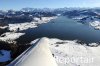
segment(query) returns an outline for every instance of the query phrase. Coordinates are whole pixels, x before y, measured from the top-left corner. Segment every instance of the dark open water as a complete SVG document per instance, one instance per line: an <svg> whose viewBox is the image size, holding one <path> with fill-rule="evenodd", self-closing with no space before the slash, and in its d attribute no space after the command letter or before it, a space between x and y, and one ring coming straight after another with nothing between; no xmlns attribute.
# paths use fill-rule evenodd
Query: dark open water
<svg viewBox="0 0 100 66"><path fill-rule="evenodd" d="M77 22L75 20L69 19L65 17L61 16L61 17L56 18L58 19L53 20L52 19L49 23L40 25L40 26L34 29L30 29L25 31L26 33L26 35L22 36L22 38L19 39L23 41L21 42L25 42L36 39L36 38L45 37L53 38L57 38L65 40L77 40L75 39L83 41L87 43L98 42L100 41L100 30L96 30L90 26L89 25L85 25ZM24 36L24 39L21 39L23 38Z"/></svg>

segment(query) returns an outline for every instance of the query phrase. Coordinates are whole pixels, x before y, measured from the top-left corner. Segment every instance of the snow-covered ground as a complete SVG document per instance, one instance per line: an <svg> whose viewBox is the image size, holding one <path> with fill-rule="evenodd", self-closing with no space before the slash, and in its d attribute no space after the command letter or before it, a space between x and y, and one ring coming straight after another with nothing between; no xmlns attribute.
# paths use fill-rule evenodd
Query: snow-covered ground
<svg viewBox="0 0 100 66"><path fill-rule="evenodd" d="M5 62L11 60L11 58L10 51L4 50L0 50L0 62Z"/></svg>
<svg viewBox="0 0 100 66"><path fill-rule="evenodd" d="M100 49L100 46L95 47L95 46L94 47L86 46L85 44L83 45L79 44L75 41L64 40L54 39L50 39L50 48L55 57L58 64L58 66L100 66L100 51L99 53ZM95 45L96 43L92 43L91 45Z"/></svg>
<svg viewBox="0 0 100 66"><path fill-rule="evenodd" d="M100 30L100 21L93 21L95 22L90 22L90 25L95 28L95 29Z"/></svg>
<svg viewBox="0 0 100 66"><path fill-rule="evenodd" d="M8 27L9 26L0 26L0 29L4 29Z"/></svg>
<svg viewBox="0 0 100 66"><path fill-rule="evenodd" d="M81 15L82 16L78 16L71 19L79 21L83 23L84 22L86 24L88 24L94 28L94 29L99 30L100 30L100 19L95 17L89 17ZM84 18L85 18L85 19L84 20ZM83 19L83 20L82 21L82 19Z"/></svg>
<svg viewBox="0 0 100 66"><path fill-rule="evenodd" d="M26 29L38 27L38 25L45 23L48 23L50 20L58 18L56 17L42 17L41 20L38 18L34 18L34 21L30 22L21 23L13 24L9 24L9 30L12 31L16 31L14 32L19 31L26 30Z"/></svg>
<svg viewBox="0 0 100 66"><path fill-rule="evenodd" d="M76 40L70 41L72 40L62 40L54 38L48 39L50 38L41 38L43 39L38 40L40 39L31 42L31 45L33 42L33 45L29 48L17 58L10 64L7 66L57 66L56 64L57 62L58 66L100 66L100 46L94 46L97 43L91 43L91 45L93 45L92 47L88 46L85 44L84 45L78 44ZM34 42L35 44L37 46L34 46ZM52 52L52 54L50 53ZM54 59L53 57L54 55ZM56 63L55 61L56 59ZM51 49L51 52L50 51Z"/></svg>
<svg viewBox="0 0 100 66"><path fill-rule="evenodd" d="M36 22L32 22L28 23L30 22L24 22L26 23L21 23L13 24L9 24L9 30L12 31L16 31L14 32L18 31L25 30L29 28L34 28L38 26L34 23Z"/></svg>
<svg viewBox="0 0 100 66"><path fill-rule="evenodd" d="M0 36L0 41L3 41L13 43L15 39L16 39L25 34L26 33L17 33L11 32L7 32L3 34Z"/></svg>

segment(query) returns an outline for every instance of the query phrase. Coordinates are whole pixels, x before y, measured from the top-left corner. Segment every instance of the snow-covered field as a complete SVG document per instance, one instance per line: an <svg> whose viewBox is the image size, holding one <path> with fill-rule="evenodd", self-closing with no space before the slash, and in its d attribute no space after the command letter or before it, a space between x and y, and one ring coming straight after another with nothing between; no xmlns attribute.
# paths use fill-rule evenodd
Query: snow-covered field
<svg viewBox="0 0 100 66"><path fill-rule="evenodd" d="M100 66L100 51L99 53L100 49L100 46L94 47L86 46L85 44L83 45L79 44L75 41L64 40L54 39L49 39L50 41L50 48L55 57L58 64L58 66ZM92 45L95 45L97 43L92 43Z"/></svg>
<svg viewBox="0 0 100 66"><path fill-rule="evenodd" d="M9 26L0 26L0 29L4 29L8 27Z"/></svg>
<svg viewBox="0 0 100 66"><path fill-rule="evenodd" d="M48 23L50 20L58 18L56 17L42 17L41 20L38 18L34 18L34 21L30 22L21 23L13 24L9 24L9 30L12 31L16 31L14 32L19 31L26 30L26 29L38 27L38 25L45 23Z"/></svg>
<svg viewBox="0 0 100 66"><path fill-rule="evenodd" d="M5 41L6 42L13 43L15 39L16 39L25 34L26 33L17 33L11 32L7 32L3 34L0 36L0 41Z"/></svg>
<svg viewBox="0 0 100 66"><path fill-rule="evenodd" d="M10 64L7 66L57 66L56 64L57 62L58 66L100 66L100 55L99 50L100 52L100 46L95 47L97 46L92 47L94 46L91 47L86 45L87 44L82 45L76 42L76 40L62 40L54 38L48 39L50 38L41 38L43 39L38 40L40 39L31 42L31 45L33 42L33 45L23 53ZM36 41L36 46L34 46L34 44ZM94 45L97 43L92 43L92 45ZM51 53L50 51L51 49ZM56 63L55 61L56 59Z"/></svg>

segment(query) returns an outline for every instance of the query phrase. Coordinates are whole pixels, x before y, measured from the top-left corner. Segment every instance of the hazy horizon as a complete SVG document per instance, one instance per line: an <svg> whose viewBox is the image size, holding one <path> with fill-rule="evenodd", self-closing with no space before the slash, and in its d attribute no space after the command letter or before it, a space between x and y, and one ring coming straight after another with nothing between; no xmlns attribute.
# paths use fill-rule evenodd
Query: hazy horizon
<svg viewBox="0 0 100 66"><path fill-rule="evenodd" d="M99 7L100 1L100 0L82 0L84 1L80 0L0 0L0 10L10 10L8 9L21 10L19 9L27 7L34 8L60 8L69 7L67 8L72 7L79 8L77 7L82 8L92 8Z"/></svg>

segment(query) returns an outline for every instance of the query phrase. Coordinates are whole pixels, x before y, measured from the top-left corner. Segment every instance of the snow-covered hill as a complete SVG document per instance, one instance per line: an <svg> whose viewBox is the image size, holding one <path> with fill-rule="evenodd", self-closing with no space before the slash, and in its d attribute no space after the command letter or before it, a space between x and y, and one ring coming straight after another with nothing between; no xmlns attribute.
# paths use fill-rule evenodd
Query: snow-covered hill
<svg viewBox="0 0 100 66"><path fill-rule="evenodd" d="M51 50L55 57L58 64L58 66L100 66L100 62L99 64L100 60L100 51L99 53L100 49L100 46L96 46L98 47L94 46L98 44L94 43L90 44L91 45L95 45L91 47L90 46L86 46L86 44L82 45L78 43L75 41L64 40L56 39L50 39L50 43L51 45L50 46Z"/></svg>
<svg viewBox="0 0 100 66"><path fill-rule="evenodd" d="M90 25L95 28L95 29L100 30L100 20L98 21L90 22Z"/></svg>
<svg viewBox="0 0 100 66"><path fill-rule="evenodd" d="M32 45L33 43L33 45L18 57L11 63L7 66L57 66L58 63L58 66L100 66L100 55L99 50L100 52L100 48L99 44L98 46L94 46L98 44L94 43L90 43L92 44L89 44L93 46L88 46L85 44L82 45L76 42L78 41L74 40L75 41L67 40L63 40L51 38L52 39L46 38L41 38L43 39L39 39L31 42ZM35 46L34 44L35 42ZM50 53L52 52L52 54ZM55 61L56 59L56 63ZM51 49L51 52L50 51Z"/></svg>
<svg viewBox="0 0 100 66"><path fill-rule="evenodd" d="M2 41L10 43L15 43L15 41L13 41L19 38L19 37L25 34L26 33L19 33L9 32L5 32L7 33L3 33L0 37L0 41Z"/></svg>
<svg viewBox="0 0 100 66"><path fill-rule="evenodd" d="M30 28L34 28L39 26L38 25L45 23L48 23L50 20L58 18L56 16L54 17L42 17L41 20L38 18L34 18L34 21L30 22L21 23L9 24L8 28L9 28L10 31L16 31L14 32L19 31L26 30Z"/></svg>
<svg viewBox="0 0 100 66"><path fill-rule="evenodd" d="M63 14L63 15L68 17L69 18L73 19L83 24L87 24L91 26L95 29L99 30L100 28L100 24L99 26L100 20L100 13L94 10L71 10L73 11L68 11L64 13Z"/></svg>

